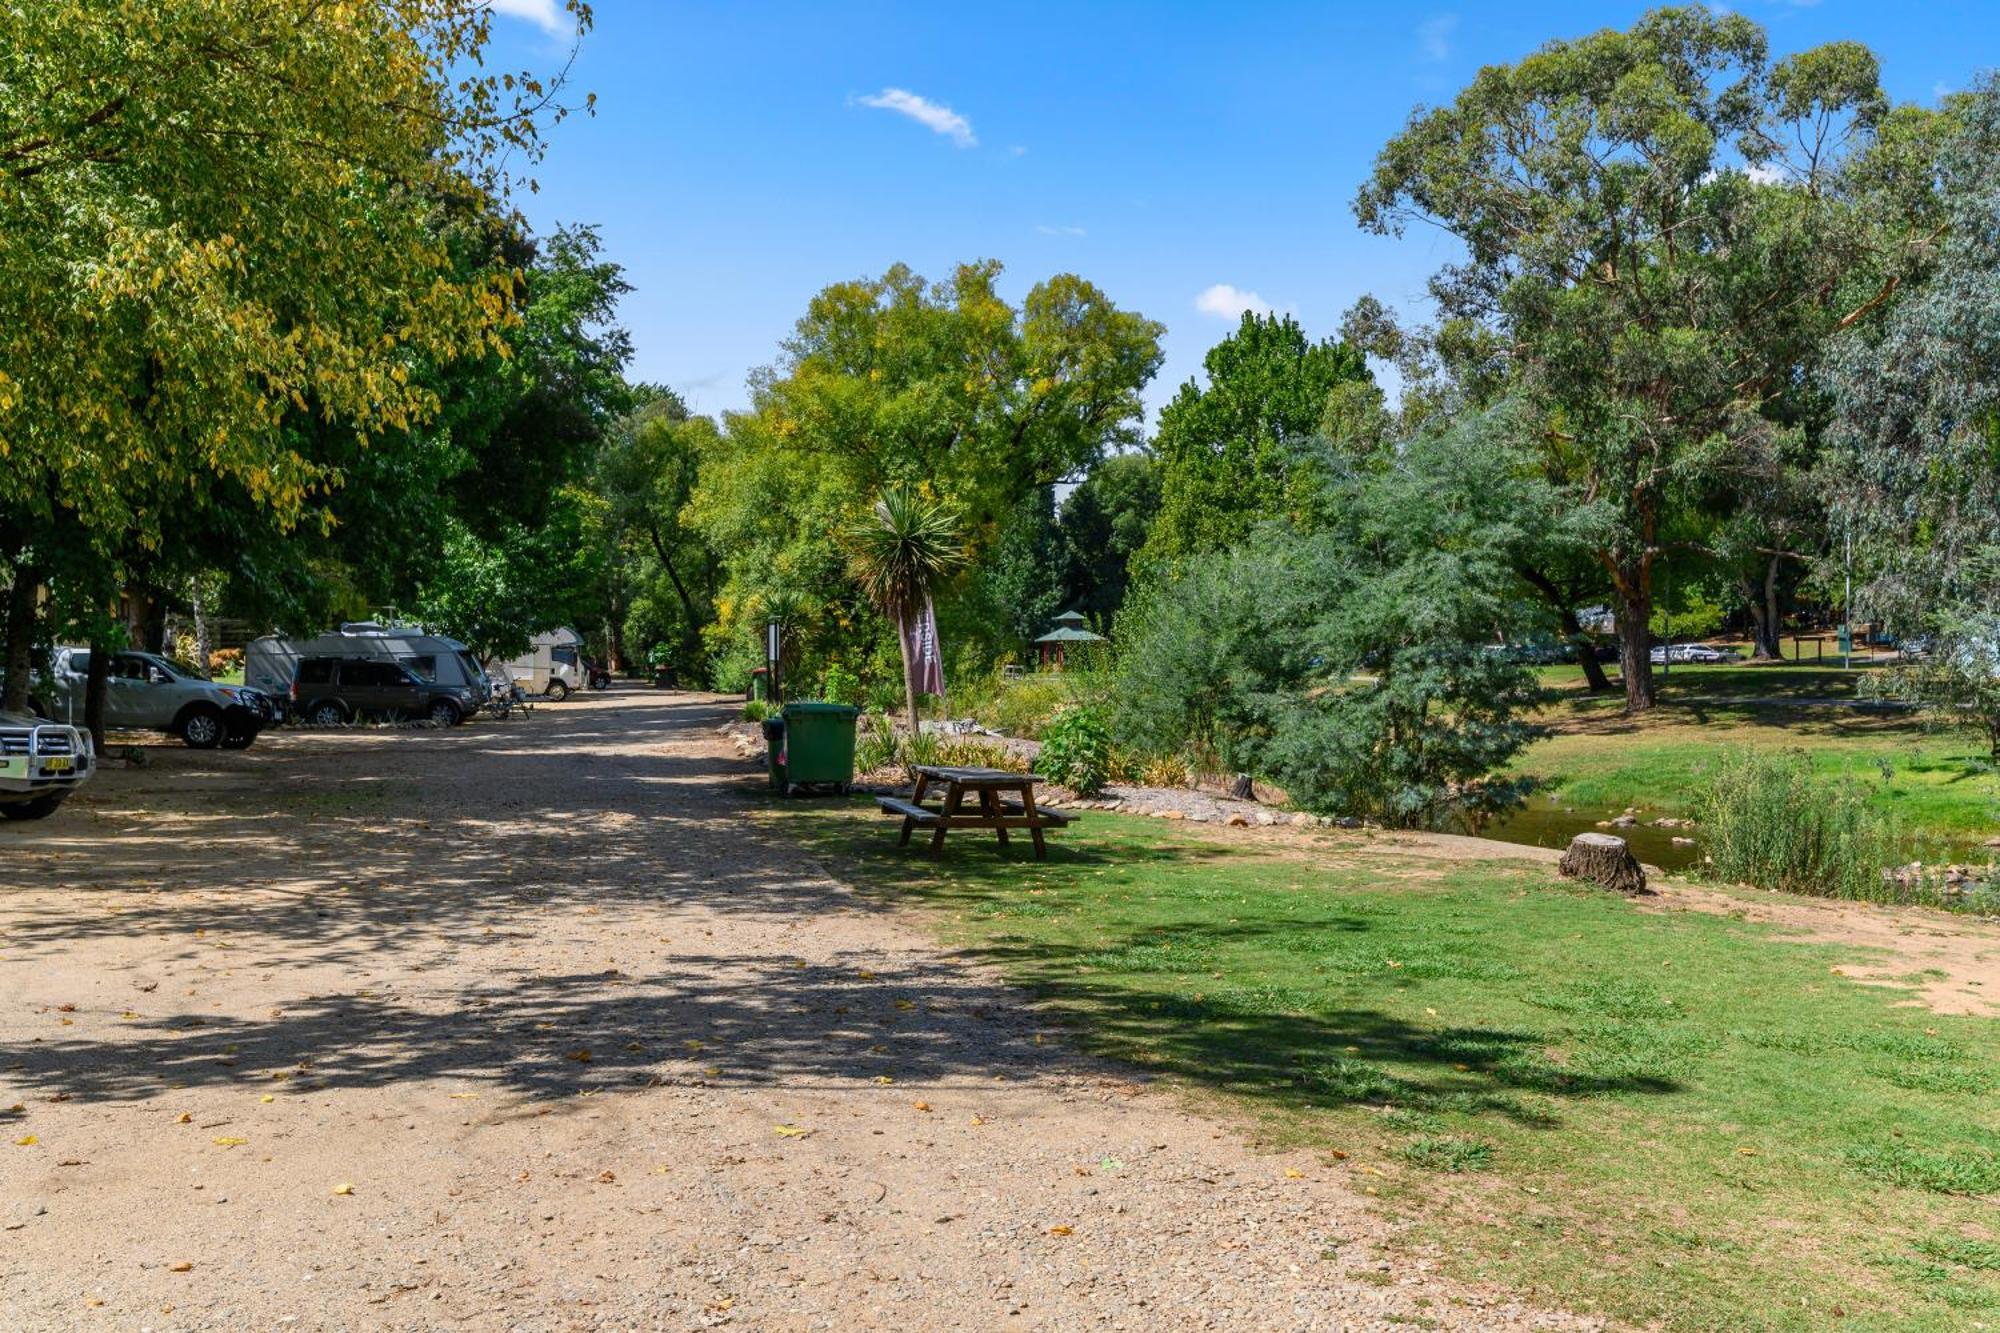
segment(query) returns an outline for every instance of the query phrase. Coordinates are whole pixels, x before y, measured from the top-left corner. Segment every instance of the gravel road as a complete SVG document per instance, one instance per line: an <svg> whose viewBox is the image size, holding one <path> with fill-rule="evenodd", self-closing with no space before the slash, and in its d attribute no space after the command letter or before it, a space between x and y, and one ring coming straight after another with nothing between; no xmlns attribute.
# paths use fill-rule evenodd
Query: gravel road
<svg viewBox="0 0 2000 1333"><path fill-rule="evenodd" d="M1022 995L932 943L915 915L856 897L750 814L752 779L714 729L734 707L711 697L629 690L451 730L272 735L242 754L149 747L146 768L111 768L51 821L0 829L0 1329L1300 1329L1597 1327L1437 1277L1423 1257L1384 1258L1385 1228L1344 1170L1309 1156L1255 1153L1242 1126L1194 1114L1181 1098L1066 1050Z"/></svg>

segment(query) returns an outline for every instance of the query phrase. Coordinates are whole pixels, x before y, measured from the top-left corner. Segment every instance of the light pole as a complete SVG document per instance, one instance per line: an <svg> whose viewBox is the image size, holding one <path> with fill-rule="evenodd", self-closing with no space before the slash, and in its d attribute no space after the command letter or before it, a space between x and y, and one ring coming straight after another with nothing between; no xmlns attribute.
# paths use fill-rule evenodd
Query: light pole
<svg viewBox="0 0 2000 1333"><path fill-rule="evenodd" d="M783 702L780 691L780 669L783 622L772 618L767 624L766 637L767 675L769 702L773 707Z"/></svg>

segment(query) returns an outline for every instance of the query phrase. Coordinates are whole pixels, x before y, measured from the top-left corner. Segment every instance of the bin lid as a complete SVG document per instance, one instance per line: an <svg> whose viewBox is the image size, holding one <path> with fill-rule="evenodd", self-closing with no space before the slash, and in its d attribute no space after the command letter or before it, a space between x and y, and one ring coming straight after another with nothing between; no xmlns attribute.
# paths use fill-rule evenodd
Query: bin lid
<svg viewBox="0 0 2000 1333"><path fill-rule="evenodd" d="M811 715L838 716L850 719L858 717L860 710L854 706L825 702L807 702L787 702L782 709L787 716L798 715Z"/></svg>

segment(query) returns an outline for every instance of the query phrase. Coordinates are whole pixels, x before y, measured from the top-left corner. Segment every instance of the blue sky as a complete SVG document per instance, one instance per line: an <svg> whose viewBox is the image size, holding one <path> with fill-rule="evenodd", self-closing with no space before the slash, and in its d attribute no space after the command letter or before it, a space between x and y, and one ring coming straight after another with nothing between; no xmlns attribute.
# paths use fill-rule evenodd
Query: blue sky
<svg viewBox="0 0 2000 1333"><path fill-rule="evenodd" d="M621 308L636 345L634 376L675 386L704 413L745 406L745 374L768 362L816 289L904 262L929 277L976 257L1002 260L1012 297L1054 272L1073 271L1167 327L1165 366L1146 396L1157 410L1250 300L1295 314L1314 336L1333 332L1343 310L1364 291L1420 313L1426 276L1451 255L1447 241L1415 231L1399 241L1363 234L1348 205L1378 150L1419 103L1447 100L1481 64L1515 59L1547 39L1630 23L1644 4L1523 3L1408 8L1393 4L695 4L599 0L575 69L576 87L598 94L598 115L559 126L524 210L539 230L563 221L595 223L636 289ZM1863 40L1883 59L1885 82L1898 100L1933 101L1942 89L1964 86L2000 46L2000 7L1971 3L1752 0L1738 7L1767 26L1776 55L1839 38ZM545 65L568 48L554 0L493 0L502 11L497 57Z"/></svg>

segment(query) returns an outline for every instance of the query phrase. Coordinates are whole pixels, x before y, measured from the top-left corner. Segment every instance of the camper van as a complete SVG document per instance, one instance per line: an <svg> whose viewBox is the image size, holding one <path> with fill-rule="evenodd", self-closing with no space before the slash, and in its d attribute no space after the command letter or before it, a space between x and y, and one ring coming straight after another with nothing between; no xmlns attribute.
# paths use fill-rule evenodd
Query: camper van
<svg viewBox="0 0 2000 1333"><path fill-rule="evenodd" d="M489 662L486 669L497 680L504 676L527 693L545 695L558 701L587 686L587 674L583 652L583 637L573 629L564 627L534 636L528 652L503 662Z"/></svg>
<svg viewBox="0 0 2000 1333"><path fill-rule="evenodd" d="M245 683L280 699L291 697L301 658L384 659L397 663L424 685L443 686L465 692L454 696L465 702L464 715L474 713L490 697L490 681L468 648L459 641L425 633L420 627L385 626L376 622L348 622L337 631L302 640L269 635L253 641L245 650Z"/></svg>

